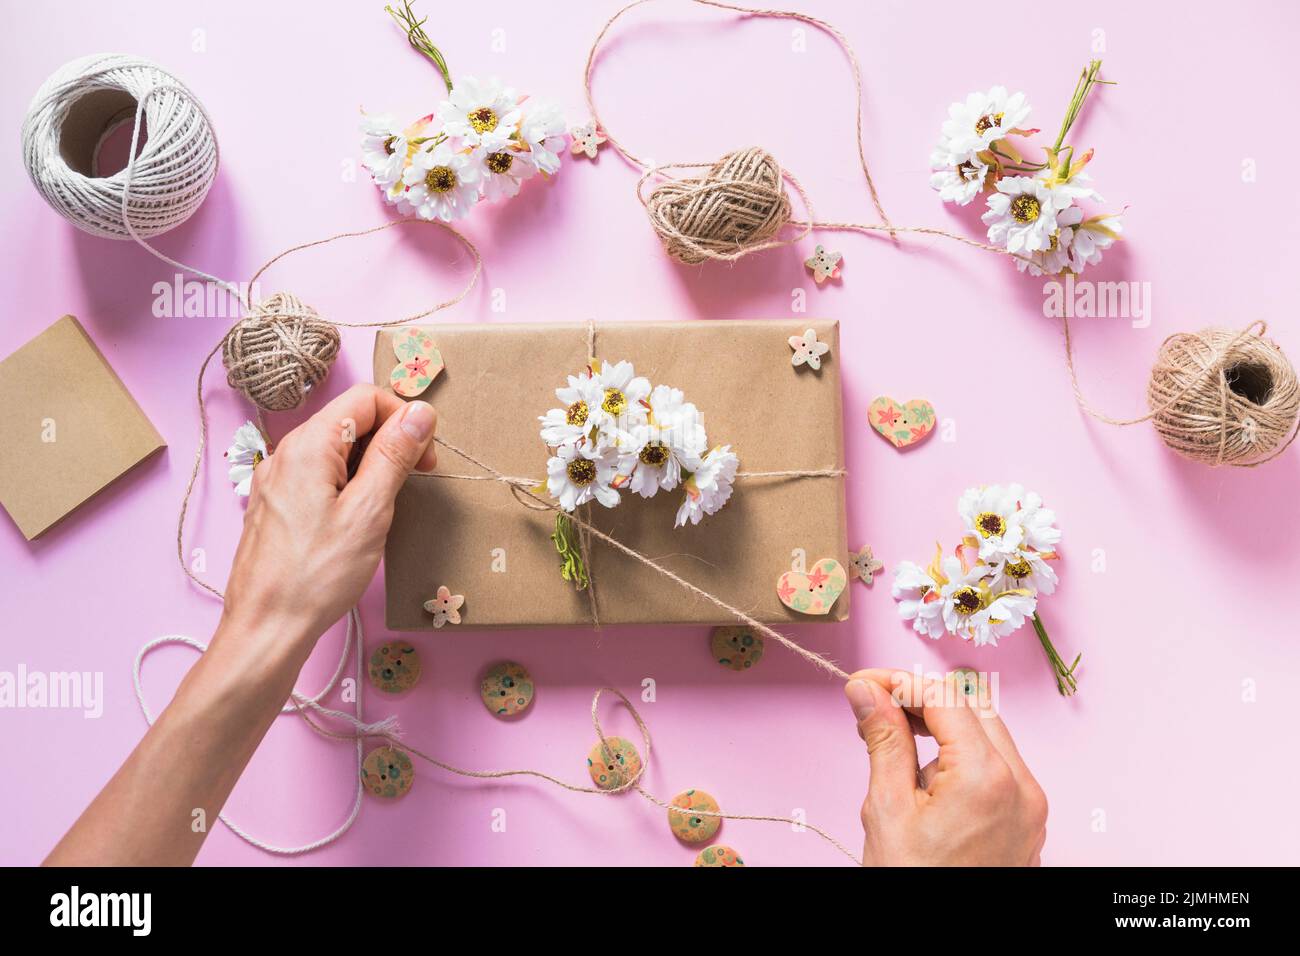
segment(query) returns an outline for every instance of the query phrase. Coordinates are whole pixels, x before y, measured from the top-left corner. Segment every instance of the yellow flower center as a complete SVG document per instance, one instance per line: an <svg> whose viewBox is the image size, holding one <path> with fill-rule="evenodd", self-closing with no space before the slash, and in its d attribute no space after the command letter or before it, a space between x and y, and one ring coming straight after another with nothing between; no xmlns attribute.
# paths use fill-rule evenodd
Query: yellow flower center
<svg viewBox="0 0 1300 956"><path fill-rule="evenodd" d="M585 424L589 413L589 406L584 400L578 400L569 405L566 412L566 423L573 426L577 426Z"/></svg>
<svg viewBox="0 0 1300 956"><path fill-rule="evenodd" d="M591 484L596 478L596 466L594 462L588 459L579 457L569 462L566 468L569 479L574 485L583 486Z"/></svg>
<svg viewBox="0 0 1300 956"><path fill-rule="evenodd" d="M999 536L1005 533L1006 527L1005 520L998 514L991 512L982 512L975 518L975 527L984 538Z"/></svg>
<svg viewBox="0 0 1300 956"><path fill-rule="evenodd" d="M487 168L495 174L505 174L511 169L513 162L513 156L508 152L493 152L487 157L486 164Z"/></svg>
<svg viewBox="0 0 1300 956"><path fill-rule="evenodd" d="M264 460L263 454L259 451L255 451L253 457L253 461L252 463L254 468Z"/></svg>
<svg viewBox="0 0 1300 956"><path fill-rule="evenodd" d="M668 450L662 443L655 442L646 444L638 453L638 457L641 462L649 466L657 467L665 464L669 456Z"/></svg>
<svg viewBox="0 0 1300 956"><path fill-rule="evenodd" d="M601 408L611 415L621 415L626 409L628 404L626 397L622 391L616 388L605 388L604 397Z"/></svg>
<svg viewBox="0 0 1300 956"><path fill-rule="evenodd" d="M499 120L497 114L492 108L484 106L476 109L469 113L467 118L472 128L479 134L491 132L497 127Z"/></svg>
<svg viewBox="0 0 1300 956"><path fill-rule="evenodd" d="M458 180L455 172L449 166L437 166L430 169L425 178L425 185L432 191L440 194L445 193L456 187Z"/></svg>
<svg viewBox="0 0 1300 956"><path fill-rule="evenodd" d="M383 147L384 151L387 155L391 155L395 153L395 149L394 144L397 138L395 135L386 138L383 143Z"/></svg>
<svg viewBox="0 0 1300 956"><path fill-rule="evenodd" d="M996 114L985 114L975 123L975 131L981 135L991 128L1000 125L1005 113L998 113Z"/></svg>
<svg viewBox="0 0 1300 956"><path fill-rule="evenodd" d="M1022 558L1013 563L1007 563L1004 570L1007 576L1016 579L1023 579L1031 576L1032 569L1028 562Z"/></svg>
<svg viewBox="0 0 1300 956"><path fill-rule="evenodd" d="M969 615L981 609L982 603L979 593L974 587L964 586L953 593L952 599L958 613Z"/></svg>
<svg viewBox="0 0 1300 956"><path fill-rule="evenodd" d="M956 167L956 171L964 181L969 182L976 180L979 176L978 170L976 166L968 161L964 161Z"/></svg>
<svg viewBox="0 0 1300 956"><path fill-rule="evenodd" d="M1013 199L1010 206L1011 212L1016 221L1026 224L1034 222L1039 217L1041 210L1041 205L1038 199L1034 196L1026 194L1022 194Z"/></svg>

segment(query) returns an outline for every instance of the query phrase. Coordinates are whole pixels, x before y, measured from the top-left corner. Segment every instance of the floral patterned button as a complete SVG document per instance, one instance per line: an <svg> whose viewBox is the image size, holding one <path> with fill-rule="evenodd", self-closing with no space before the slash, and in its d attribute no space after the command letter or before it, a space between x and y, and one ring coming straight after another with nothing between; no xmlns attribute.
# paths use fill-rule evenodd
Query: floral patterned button
<svg viewBox="0 0 1300 956"><path fill-rule="evenodd" d="M373 685L381 691L392 694L400 693L410 689L417 683L421 673L421 665L419 657L414 647L404 642L394 641L382 645L374 650L370 656L368 664L369 677Z"/></svg>
<svg viewBox="0 0 1300 956"><path fill-rule="evenodd" d="M527 670L514 661L501 661L490 666L481 682L480 689L481 699L491 714L501 718L508 718L520 714L530 706L534 696L534 684Z"/></svg>
<svg viewBox="0 0 1300 956"><path fill-rule="evenodd" d="M696 858L694 863L695 867L741 867L745 866L744 862L732 848L726 846L718 845L704 849Z"/></svg>
<svg viewBox="0 0 1300 956"><path fill-rule="evenodd" d="M678 794L672 801L673 809L668 810L668 822L675 836L688 843L697 843L706 842L714 837L721 825L721 817L717 816L701 815L695 811L701 810L716 814L720 809L718 803L710 794L702 790L692 789Z"/></svg>
<svg viewBox="0 0 1300 956"><path fill-rule="evenodd" d="M623 786L640 772L642 766L641 759L634 745L623 737L608 736L604 745L598 741L590 750L587 762L592 781L600 790L612 790Z"/></svg>
<svg viewBox="0 0 1300 956"><path fill-rule="evenodd" d="M736 671L746 670L757 664L763 655L764 643L762 638L747 626L721 626L713 629L711 636L711 646L713 658L721 665Z"/></svg>
<svg viewBox="0 0 1300 956"><path fill-rule="evenodd" d="M373 750L365 757L361 770L361 779L364 787L374 796L391 799L403 796L410 790L414 780L414 770L412 762L408 754L387 744Z"/></svg>

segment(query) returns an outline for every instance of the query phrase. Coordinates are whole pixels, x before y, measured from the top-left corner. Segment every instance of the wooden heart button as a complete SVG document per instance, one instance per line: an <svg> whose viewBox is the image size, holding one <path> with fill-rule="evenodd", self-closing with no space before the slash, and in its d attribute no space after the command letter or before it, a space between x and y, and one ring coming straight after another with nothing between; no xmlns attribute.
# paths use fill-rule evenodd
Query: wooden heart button
<svg viewBox="0 0 1300 956"><path fill-rule="evenodd" d="M785 606L799 613L813 615L826 615L846 586L847 575L842 565L834 558L825 558L818 561L809 573L789 571L782 574L777 583L778 597Z"/></svg>
<svg viewBox="0 0 1300 956"><path fill-rule="evenodd" d="M933 430L936 420L934 407L926 400L911 400L902 404L887 396L881 396L872 401L868 411L868 418L870 426L899 449L918 443L929 435Z"/></svg>

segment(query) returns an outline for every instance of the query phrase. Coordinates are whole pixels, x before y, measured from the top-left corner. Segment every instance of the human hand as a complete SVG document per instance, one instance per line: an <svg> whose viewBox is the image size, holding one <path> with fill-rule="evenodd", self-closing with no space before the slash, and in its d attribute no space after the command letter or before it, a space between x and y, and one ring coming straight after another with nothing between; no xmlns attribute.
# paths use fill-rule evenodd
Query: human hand
<svg viewBox="0 0 1300 956"><path fill-rule="evenodd" d="M319 636L357 602L375 573L392 519L396 494L412 469L430 470L437 460L431 441L436 423L435 409L421 401L408 402L370 385L355 385L289 433L255 469L241 540L236 552L226 594L224 615L213 648L230 634L274 633L304 660ZM375 430L353 478L348 480L348 462L355 443Z"/></svg>
<svg viewBox="0 0 1300 956"><path fill-rule="evenodd" d="M945 681L923 681L908 672L873 669L853 674L845 690L870 756L872 780L860 815L866 832L864 865L1038 865L1046 836L1047 798L1021 758L1006 727L979 693L966 695L950 675ZM914 734L933 736L939 745L939 756L920 769Z"/></svg>

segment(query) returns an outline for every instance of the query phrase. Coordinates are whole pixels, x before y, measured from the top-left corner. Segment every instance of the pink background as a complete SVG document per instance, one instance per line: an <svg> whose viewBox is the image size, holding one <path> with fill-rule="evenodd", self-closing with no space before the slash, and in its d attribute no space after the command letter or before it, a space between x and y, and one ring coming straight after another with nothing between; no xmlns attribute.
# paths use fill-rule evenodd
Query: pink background
<svg viewBox="0 0 1300 956"><path fill-rule="evenodd" d="M998 670L1003 714L1051 800L1047 864L1300 863L1290 701L1300 678L1294 618L1299 450L1259 470L1212 470L1176 459L1148 427L1101 427L1078 412L1064 372L1058 323L1041 315L1041 285L989 255L939 239L820 236L846 257L842 283L817 289L802 264L812 242L727 265L681 268L663 256L634 196L635 173L608 149L498 207L480 207L464 227L486 256L485 280L448 321L790 317L793 289L807 289L809 313L841 320L851 545L872 544L889 568L959 534L954 501L968 484L1021 480L1047 498L1064 528L1063 586L1041 608L1062 653L1085 652L1080 696L1060 699L1030 628L990 650L920 639L898 621L886 580L855 588L851 623L791 628L800 640L846 665ZM83 236L44 206L22 170L17 133L32 92L62 62L92 51L135 52L184 77L214 116L223 152L219 178L203 210L158 244L183 260L240 280L291 243L385 221L375 188L345 175L357 160L357 106L413 118L435 107L441 82L375 4L140 2L124 6L76 0L54 17L39 4L11 4L0 42L0 111L12 133L3 156L0 353L7 354L66 311L77 314L169 442L170 449L31 546L3 520L0 669L103 671L106 700L102 720L58 710L0 710L0 863L37 863L142 735L129 668L144 641L175 631L207 639L219 607L178 573L174 521L198 434L192 389L199 361L226 328L222 319L154 319L151 286L174 272L133 245ZM1282 346L1300 356L1291 280L1300 247L1294 193L1295 129L1277 110L1290 88L1298 14L1290 4L1242 3L1227 18L1176 4L1048 5L992 22L967 6L807 1L800 8L835 22L853 42L864 66L867 154L892 219L979 236L978 205L953 213L927 188L928 155L949 101L1000 82L1029 94L1035 124L1054 134L1076 75L1103 31L1107 77L1071 139L1098 152L1091 171L1113 208L1128 205L1126 241L1091 278L1151 282L1152 327L1117 318L1078 322L1080 378L1093 402L1121 417L1138 413L1155 348L1167 333L1266 318ZM584 784L591 691L607 683L635 695L645 677L657 681L657 702L640 705L656 741L647 786L663 798L689 786L711 790L733 812L806 816L855 848L869 765L838 684L774 646L755 671L736 675L711 663L705 629L420 634L426 676L404 699L368 699L368 717L397 712L415 744L462 767L530 766ZM742 144L762 143L804 182L823 218L874 220L853 150L850 70L827 36L809 32L806 53L792 52L792 22L762 21L664 1L630 15L609 44L594 84L605 119L633 150L660 160L707 160ZM670 837L661 812L640 799L573 795L540 782L472 783L420 765L414 793L395 805L367 800L354 831L305 863L688 865L695 853ZM580 74L588 45L615 3L470 5L448 15L426 0L431 29L458 75L495 75L563 105L572 124L586 120ZM290 288L338 319L378 319L415 311L461 287L468 261L433 230L398 231L293 257L274 269L263 291ZM334 828L352 801L352 752L285 718L275 725L227 805L235 820L273 843L306 842ZM187 545L207 549L210 580L223 582L242 520L217 448L205 462ZM848 861L814 835L780 824L726 821L719 837L753 864L840 865ZM929 398L956 433L901 455L866 428L865 407L876 394ZM493 720L476 697L479 668L505 655L525 663L540 687L532 713L514 725ZM368 378L372 331L350 331L326 392ZM194 655L168 648L146 665L148 697L159 708ZM276 863L216 824L200 863ZM207 393L219 446L248 413L216 376ZM326 636L299 685L314 692L335 662L341 628ZM384 638L379 581L363 603L371 645ZM634 734L626 713L608 708L606 730ZM506 312L491 311L491 290L505 290ZM492 832L493 809L506 810L506 832Z"/></svg>

